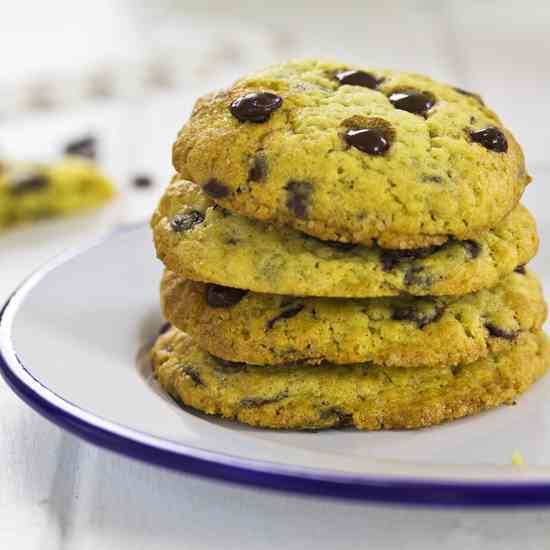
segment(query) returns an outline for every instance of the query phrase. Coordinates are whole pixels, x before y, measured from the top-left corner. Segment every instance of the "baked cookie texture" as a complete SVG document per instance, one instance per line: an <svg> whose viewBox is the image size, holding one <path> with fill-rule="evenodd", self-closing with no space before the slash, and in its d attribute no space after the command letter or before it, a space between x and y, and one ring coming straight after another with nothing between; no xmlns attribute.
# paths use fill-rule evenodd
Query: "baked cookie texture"
<svg viewBox="0 0 550 550"><path fill-rule="evenodd" d="M158 256L169 269L185 278L247 289L257 292L304 296L360 297L395 296L404 293L418 295L439 295L462 294L493 286L518 266L526 263L537 253L538 243L535 221L527 209L520 205L516 206L508 216L487 232L467 241L451 240L442 245L408 251L393 250L320 240L288 227L281 227L237 215L215 204L196 184L175 177L166 190L152 218L152 227Z"/></svg>
<svg viewBox="0 0 550 550"><path fill-rule="evenodd" d="M317 364L326 361L341 364L367 362L398 367L449 366L471 362L492 352L499 352L510 348L521 333L540 330L547 313L540 284L535 276L529 272L511 274L495 287L459 297L342 299L320 298L302 298L238 291L234 289L182 279L170 272L165 272L161 285L161 306L166 319L179 329L190 334L200 347L216 356L226 360L262 365L281 364L299 361Z"/></svg>
<svg viewBox="0 0 550 550"><path fill-rule="evenodd" d="M253 366L240 363L228 363L215 358L197 346L191 337L175 328L157 338L152 354L153 368L162 387L180 403L206 413L221 416L259 427L305 430L351 426L366 430L420 428L467 416L504 403L510 403L549 368L550 348L546 336L540 332L526 332L521 334L510 348L499 353L491 353L471 364L448 367L406 369L376 366L368 363L352 365L336 365L325 363L315 368L300 365L278 366Z"/></svg>
<svg viewBox="0 0 550 550"><path fill-rule="evenodd" d="M98 169L93 162L75 157L68 157L60 161L49 165L7 161L0 161L0 229L21 222L42 218L67 214L76 211L99 206L109 201L116 194L113 185Z"/></svg>
<svg viewBox="0 0 550 550"><path fill-rule="evenodd" d="M178 174L200 185L218 204L244 216L290 226L321 239L379 245L386 248L415 248L444 243L451 236L458 239L474 239L495 225L514 208L529 181L520 145L478 96L417 74L359 67L315 60L300 60L274 66L238 80L231 88L198 99L191 117L180 132L173 148L173 162Z"/></svg>

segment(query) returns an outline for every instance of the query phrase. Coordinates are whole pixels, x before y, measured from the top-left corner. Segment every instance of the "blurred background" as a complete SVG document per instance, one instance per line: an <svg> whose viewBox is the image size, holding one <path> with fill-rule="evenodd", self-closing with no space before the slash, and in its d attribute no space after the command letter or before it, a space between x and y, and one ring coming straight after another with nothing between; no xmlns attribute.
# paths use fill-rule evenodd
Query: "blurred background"
<svg viewBox="0 0 550 550"><path fill-rule="evenodd" d="M525 150L530 171L537 181L537 201L531 190L526 199L541 221L547 216L541 196L550 168L548 146L550 139L550 3L545 0L504 1L490 0L395 0L391 2L362 0L285 0L258 2L247 0L97 0L93 2L20 0L4 4L0 21L0 157L42 161L56 158L70 140L89 135L97 138L100 165L122 191L115 205L103 212L101 218L41 222L39 236L34 228L20 228L0 237L0 259L8 253L21 255L22 269L33 267L54 253L92 234L147 218L171 173L170 146L200 93L226 85L244 72L292 57L317 56L362 64L428 73L435 78L481 94L516 135ZM137 174L151 176L153 185L138 190L131 182Z"/></svg>

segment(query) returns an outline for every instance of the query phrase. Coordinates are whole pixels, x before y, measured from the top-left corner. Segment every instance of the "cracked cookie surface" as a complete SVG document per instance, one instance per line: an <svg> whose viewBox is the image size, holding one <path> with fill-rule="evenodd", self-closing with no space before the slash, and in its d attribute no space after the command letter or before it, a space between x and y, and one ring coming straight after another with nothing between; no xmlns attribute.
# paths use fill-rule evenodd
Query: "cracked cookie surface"
<svg viewBox="0 0 550 550"><path fill-rule="evenodd" d="M536 254L538 243L535 222L528 210L519 204L503 221L483 235L467 241L449 241L443 245L409 251L390 250L319 240L297 230L276 226L234 214L218 206L202 192L200 186L176 177L167 188L152 219L152 226L158 256L169 269L186 278L269 293L308 296L366 297L398 295L404 293L415 295L438 295L463 294L494 285L519 265L525 264Z"/></svg>
<svg viewBox="0 0 550 550"><path fill-rule="evenodd" d="M152 353L152 361L155 374L162 387L180 403L206 413L225 417L258 427L284 429L317 429L348 426L372 430L426 427L469 415L510 402L540 377L548 368L550 347L546 336L542 332L521 334L510 349L497 354L492 353L484 358L465 366L408 369L380 367L371 364L337 365L326 363L316 368L305 366L253 366L222 361L201 350L187 334L173 328L157 338Z"/></svg>
<svg viewBox="0 0 550 550"><path fill-rule="evenodd" d="M509 349L521 333L540 329L546 317L546 307L539 282L530 271L511 274L496 287L463 296L431 298L427 297L372 298L368 299L304 298L240 291L235 297L235 289L185 280L166 270L161 285L161 303L165 318L179 329L190 334L198 345L214 355L227 360L261 365L289 363L299 361L319 365L323 360L340 364L366 362L399 367L448 366L471 362L490 353Z"/></svg>
<svg viewBox="0 0 550 550"><path fill-rule="evenodd" d="M444 242L451 236L470 240L499 222L515 206L529 180L520 146L492 111L475 95L417 74L362 68L313 60L302 60L274 66L240 79L231 88L198 99L190 121L182 129L173 148L173 161L178 174L199 184L219 204L245 216L292 227L322 239L380 245L387 248L416 248Z"/></svg>

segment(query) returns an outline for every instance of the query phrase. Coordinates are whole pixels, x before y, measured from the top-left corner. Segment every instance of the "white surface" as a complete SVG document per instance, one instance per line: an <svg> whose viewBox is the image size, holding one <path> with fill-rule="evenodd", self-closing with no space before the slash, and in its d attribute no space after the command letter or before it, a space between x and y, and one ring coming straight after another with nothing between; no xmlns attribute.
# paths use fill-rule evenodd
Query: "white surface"
<svg viewBox="0 0 550 550"><path fill-rule="evenodd" d="M6 386L0 383L0 548L86 550L100 548L274 548L435 548L534 549L547 548L550 540L550 511L498 511L422 510L373 505L359 505L276 494L220 484L163 471L94 448L55 428L21 403ZM260 37L253 40L254 55L241 57L242 65L259 64L277 57L317 54L423 71L481 93L525 144L529 169L536 179L525 200L541 221L549 222L547 182L550 177L548 152L549 16L547 2L462 1L442 2L420 1L367 4L363 1L330 3L295 2L257 3L255 13L249 1L183 4L181 33L211 25L210 38L233 38L234 27L272 30L278 47L267 52ZM169 145L199 88L213 87L241 69L240 63L228 62L225 71L203 64L204 83L196 78L184 93L160 94L149 98L133 97L131 102L107 103L69 113L11 118L0 124L1 152L37 157L57 151L66 138L90 129L101 137L108 170L126 186L126 176L138 168L156 173L160 179L170 176ZM33 267L96 229L93 223L88 231L72 233L72 221L61 231L50 232L48 223L0 237L0 298L6 298L15 285ZM38 76L41 53L52 56L49 44L55 42L54 51L65 51L56 27L42 13L37 19L49 37L37 47L29 46L33 30L23 35L5 30L16 27L13 18L3 16L0 21L0 52L12 52L20 37L34 63L28 74ZM93 57L100 48L109 49L109 26L103 26L104 6L117 4L117 18L127 19L122 8L135 2L97 2L101 7L99 18L88 9L85 14L88 37L78 44L79 54L88 49ZM120 221L143 218L154 203L156 192L124 194L120 202ZM185 57L193 59L203 51L214 57L227 49L227 44L214 39L201 50L199 41ZM111 42L132 50L135 30L131 29ZM534 266L548 271L550 247L544 245ZM2 77L21 61L9 53L2 58ZM14 4L26 26L32 3L22 0ZM175 3L165 0L146 4L165 7ZM57 21L71 15L60 6ZM230 17L222 23L214 6ZM161 16L144 13L143 20ZM537 459L525 453L527 463ZM86 60L80 67L93 68Z"/></svg>

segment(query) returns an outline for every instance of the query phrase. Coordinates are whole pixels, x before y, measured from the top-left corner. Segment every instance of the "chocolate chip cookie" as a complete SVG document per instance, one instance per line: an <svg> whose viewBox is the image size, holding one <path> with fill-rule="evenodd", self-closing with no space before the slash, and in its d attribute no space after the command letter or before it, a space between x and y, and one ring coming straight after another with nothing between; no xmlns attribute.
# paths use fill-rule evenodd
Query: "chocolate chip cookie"
<svg viewBox="0 0 550 550"><path fill-rule="evenodd" d="M459 366L409 369L380 367L369 363L350 365L337 365L326 363L314 368L298 365L272 366L252 366L241 363L230 363L216 358L199 348L190 336L174 328L159 337L153 349L152 358L154 371L162 387L180 403L206 413L221 416L259 427L285 429L317 429L350 426L369 430L425 427L466 416L505 403L509 403L539 378L549 367L550 347L545 334L526 332L521 334L510 348L500 353L492 353L474 363Z"/></svg>
<svg viewBox="0 0 550 550"><path fill-rule="evenodd" d="M451 240L442 245L410 250L393 250L333 241L323 241L291 228L279 227L237 215L217 205L201 191L200 186L175 177L165 193L152 219L152 226L158 256L169 269L186 278L267 293L308 296L366 297L399 295L403 293L418 295L442 295L467 293L495 285L501 278L528 261L537 253L538 241L534 219L524 207L518 206L502 221L486 233L465 241Z"/></svg>
<svg viewBox="0 0 550 550"><path fill-rule="evenodd" d="M321 239L409 249L441 244L449 239L472 240L500 222L515 206L530 179L526 172L522 151L515 139L479 96L420 75L304 59L274 66L241 79L228 89L199 99L190 120L182 129L173 148L173 162L178 174L199 184L216 203L244 216L292 227Z"/></svg>
<svg viewBox="0 0 550 550"><path fill-rule="evenodd" d="M99 206L111 199L115 192L112 184L97 168L93 163L74 157L68 158L49 165L7 161L0 161L0 229L20 222L70 213L79 210Z"/></svg>
<svg viewBox="0 0 550 550"><path fill-rule="evenodd" d="M490 353L508 349L522 332L540 330L546 316L546 307L539 282L531 272L509 274L498 286L462 296L446 297L414 297L355 299L323 298L304 298L255 293L233 288L194 282L166 271L161 284L161 304L166 319L179 329L190 334L198 345L214 355L227 360L256 364L280 364L298 361L317 364L327 361L340 364L365 362L398 367L447 366L471 362Z"/></svg>

